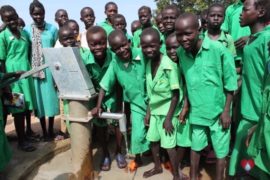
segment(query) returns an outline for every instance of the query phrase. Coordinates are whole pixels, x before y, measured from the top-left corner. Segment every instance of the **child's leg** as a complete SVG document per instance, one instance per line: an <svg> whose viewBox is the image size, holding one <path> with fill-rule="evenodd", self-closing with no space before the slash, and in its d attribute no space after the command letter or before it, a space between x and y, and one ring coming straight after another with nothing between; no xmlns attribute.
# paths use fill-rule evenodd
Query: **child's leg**
<svg viewBox="0 0 270 180"><path fill-rule="evenodd" d="M177 159L176 157L177 161L177 167L179 171L180 180L181 179L188 179L188 176L183 173L181 169L181 164L185 154L185 152L187 148L183 147L177 147Z"/></svg>
<svg viewBox="0 0 270 180"><path fill-rule="evenodd" d="M161 165L160 159L159 152L160 147L159 142L151 142L151 149L154 162L154 168L144 172L143 175L144 178L147 178L157 174L159 174L163 172Z"/></svg>
<svg viewBox="0 0 270 180"><path fill-rule="evenodd" d="M197 151L191 150L190 161L191 161L190 174L190 179L192 180L196 180L198 179L199 171L200 154L200 151Z"/></svg>
<svg viewBox="0 0 270 180"><path fill-rule="evenodd" d="M121 150L122 140L123 135L122 134L120 131L119 126L115 126L115 130L116 142L116 149L115 154L121 154Z"/></svg>
<svg viewBox="0 0 270 180"><path fill-rule="evenodd" d="M170 159L170 161L172 165L172 173L174 177L174 178L178 178L179 180L178 165L179 162L178 161L176 148L169 148L171 149L167 149L168 154Z"/></svg>
<svg viewBox="0 0 270 180"><path fill-rule="evenodd" d="M42 129L43 137L46 138L48 137L48 135L46 127L46 121L45 117L41 117L40 120L41 127Z"/></svg>
<svg viewBox="0 0 270 180"><path fill-rule="evenodd" d="M14 122L17 135L18 139L18 144L20 145L24 143L25 138L24 135L25 137L24 130L24 113L17 113L13 114L14 118Z"/></svg>
<svg viewBox="0 0 270 180"><path fill-rule="evenodd" d="M33 135L34 133L31 128L31 111L30 110L26 110L25 112L26 122L26 135L29 136Z"/></svg>
<svg viewBox="0 0 270 180"><path fill-rule="evenodd" d="M54 117L49 117L49 121L48 132L50 137L53 138L54 138Z"/></svg>

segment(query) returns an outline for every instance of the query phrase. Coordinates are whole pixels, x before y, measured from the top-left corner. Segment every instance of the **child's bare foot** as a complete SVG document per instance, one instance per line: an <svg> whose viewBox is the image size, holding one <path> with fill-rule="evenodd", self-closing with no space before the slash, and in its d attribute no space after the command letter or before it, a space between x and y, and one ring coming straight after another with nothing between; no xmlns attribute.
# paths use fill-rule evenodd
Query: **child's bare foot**
<svg viewBox="0 0 270 180"><path fill-rule="evenodd" d="M154 168L150 170L144 172L143 175L144 178L148 178L154 175L159 174L163 172L163 169L161 168Z"/></svg>

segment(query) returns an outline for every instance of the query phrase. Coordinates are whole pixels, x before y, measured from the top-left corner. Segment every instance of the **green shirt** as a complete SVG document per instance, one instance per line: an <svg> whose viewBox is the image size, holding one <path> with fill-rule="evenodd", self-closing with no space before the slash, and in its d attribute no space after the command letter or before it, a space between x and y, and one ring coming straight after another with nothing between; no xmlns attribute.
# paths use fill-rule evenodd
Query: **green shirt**
<svg viewBox="0 0 270 180"><path fill-rule="evenodd" d="M242 86L241 109L241 113L244 118L254 121L258 122L261 113L262 103L262 92L266 66L266 62L269 57L268 45L267 45L270 40L270 26L267 26L265 29L255 34L253 34L244 48L244 57L242 75Z"/></svg>
<svg viewBox="0 0 270 180"><path fill-rule="evenodd" d="M227 33L226 33L223 31L221 31L221 33L219 37L216 41L220 42L225 47L231 52L235 59L236 60L237 60L236 57L236 49L234 43L234 41L231 35ZM209 34L208 36L208 31L206 31L205 34L206 35L203 37L208 38L210 39Z"/></svg>
<svg viewBox="0 0 270 180"><path fill-rule="evenodd" d="M233 91L237 89L237 80L235 66L233 57L229 51L222 45L218 42L209 40L209 38L205 38L199 51L194 58L191 53L187 52L181 47L179 48L177 53L180 60L180 65L186 81L187 90L188 98L190 102L191 107L189 117L190 123L200 125L209 126L213 124L218 116L223 110L225 105L225 90L229 91Z"/></svg>
<svg viewBox="0 0 270 180"><path fill-rule="evenodd" d="M172 62L172 60L167 56L163 56L155 76L156 77L152 78L151 65L151 61L148 61L146 68L146 79L147 93L149 100L149 104L151 115L160 115L167 116L171 103L172 94L172 90L180 90L179 77L179 71L176 63ZM175 116L179 115L180 111L180 101L178 101L178 104L175 110L174 114Z"/></svg>
<svg viewBox="0 0 270 180"><path fill-rule="evenodd" d="M240 24L240 18L239 20L240 15L242 12L243 5L241 1L242 0L237 0L239 1L227 7L224 21L221 27L221 29L228 33L232 36L234 41L240 38L241 37L250 35L250 28L248 27L241 27Z"/></svg>
<svg viewBox="0 0 270 180"><path fill-rule="evenodd" d="M132 50L132 59L129 61L125 61L114 55L112 60L107 71L101 81L100 86L106 91L111 91L117 80L123 89L123 93L126 101L131 103L131 109L140 112L145 113L146 109L146 99L145 76L145 61L142 54L140 49L134 48Z"/></svg>
<svg viewBox="0 0 270 180"><path fill-rule="evenodd" d="M105 20L97 25L101 26L106 32L107 36L109 36L109 35L114 29L112 25L107 21L109 20Z"/></svg>

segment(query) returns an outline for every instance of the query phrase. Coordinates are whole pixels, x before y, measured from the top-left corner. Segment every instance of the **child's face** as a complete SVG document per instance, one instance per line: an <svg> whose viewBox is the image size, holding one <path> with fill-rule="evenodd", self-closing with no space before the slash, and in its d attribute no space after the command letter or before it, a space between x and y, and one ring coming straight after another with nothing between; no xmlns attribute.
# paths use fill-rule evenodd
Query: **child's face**
<svg viewBox="0 0 270 180"><path fill-rule="evenodd" d="M150 24L151 22L151 15L149 11L145 9L142 9L139 13L139 19L142 26L146 26Z"/></svg>
<svg viewBox="0 0 270 180"><path fill-rule="evenodd" d="M158 37L156 37L153 35L146 35L141 38L141 45L142 51L145 57L151 60L156 58L160 56L160 40L159 42Z"/></svg>
<svg viewBox="0 0 270 180"><path fill-rule="evenodd" d="M58 26L63 26L63 25L68 19L68 15L66 11L61 10L59 11L58 11L57 15L55 21L56 19L56 22L60 25Z"/></svg>
<svg viewBox="0 0 270 180"><path fill-rule="evenodd" d="M87 29L92 26L93 26L95 20L95 16L93 11L90 9L86 9L82 12L81 17L80 19L82 19L80 20L84 22L86 29Z"/></svg>
<svg viewBox="0 0 270 180"><path fill-rule="evenodd" d="M166 50L167 54L171 59L172 60L175 62L178 62L177 51L177 49L180 45L178 41L177 40L176 36L172 36L174 37L170 37L166 39Z"/></svg>
<svg viewBox="0 0 270 180"><path fill-rule="evenodd" d="M69 30L65 30L61 32L60 32L59 36L59 40L60 42L63 46L64 47L75 47L76 45L76 38L72 30L71 29Z"/></svg>
<svg viewBox="0 0 270 180"><path fill-rule="evenodd" d="M67 24L69 25L68 26L74 33L74 34L76 38L79 34L79 27L77 23L71 22Z"/></svg>
<svg viewBox="0 0 270 180"><path fill-rule="evenodd" d="M242 12L240 16L240 24L242 27L245 26L251 25L255 23L258 19L258 14L257 10L255 6L254 0L245 0L245 3L244 1Z"/></svg>
<svg viewBox="0 0 270 180"><path fill-rule="evenodd" d="M112 51L117 55L120 59L128 61L129 59L130 61L131 56L131 52L130 43L124 35L118 35L118 37L114 39L115 40L110 43Z"/></svg>
<svg viewBox="0 0 270 180"><path fill-rule="evenodd" d="M177 39L177 40L184 49L190 52L195 48L198 40L199 31L195 24L197 22L194 22L190 19L192 18L186 18L184 19L179 20L176 22L175 31Z"/></svg>
<svg viewBox="0 0 270 180"><path fill-rule="evenodd" d="M35 7L31 15L31 16L33 20L38 26L41 25L39 26L43 25L45 17L45 13L43 9L38 7Z"/></svg>
<svg viewBox="0 0 270 180"><path fill-rule="evenodd" d="M12 12L5 12L2 16L2 20L7 26L10 30L14 30L17 29L18 25L18 15L16 13Z"/></svg>
<svg viewBox="0 0 270 180"><path fill-rule="evenodd" d="M136 22L132 23L131 27L131 31L134 36L135 31L139 29L141 26L140 22Z"/></svg>
<svg viewBox="0 0 270 180"><path fill-rule="evenodd" d="M94 34L90 34L90 36L87 36L88 45L95 58L98 59L104 58L106 54L107 45L107 41L106 34L103 32L98 32Z"/></svg>
<svg viewBox="0 0 270 180"><path fill-rule="evenodd" d="M166 32L170 32L174 31L175 23L177 16L177 12L175 10L171 9L167 9L163 11L162 16L163 25L164 25Z"/></svg>
<svg viewBox="0 0 270 180"><path fill-rule="evenodd" d="M112 22L113 20L113 16L118 13L118 9L114 4L110 4L105 11L105 15L106 14L109 21Z"/></svg>
<svg viewBox="0 0 270 180"><path fill-rule="evenodd" d="M113 23L113 27L116 29L120 30L124 32L126 32L126 20L123 18L114 18Z"/></svg>
<svg viewBox="0 0 270 180"><path fill-rule="evenodd" d="M18 27L22 29L25 27L25 23L20 17L18 20Z"/></svg>
<svg viewBox="0 0 270 180"><path fill-rule="evenodd" d="M163 33L165 32L165 28L162 20L162 15L161 14L157 16L155 20L156 22L156 24L160 32Z"/></svg>
<svg viewBox="0 0 270 180"><path fill-rule="evenodd" d="M208 27L210 28L217 29L215 28L220 28L224 20L224 9L221 7L220 7L215 6L210 9L209 8L208 19Z"/></svg>

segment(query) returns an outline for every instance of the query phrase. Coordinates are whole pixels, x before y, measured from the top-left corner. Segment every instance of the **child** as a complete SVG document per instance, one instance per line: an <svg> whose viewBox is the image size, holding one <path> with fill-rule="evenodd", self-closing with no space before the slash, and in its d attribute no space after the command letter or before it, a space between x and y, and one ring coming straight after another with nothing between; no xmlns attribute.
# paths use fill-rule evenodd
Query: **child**
<svg viewBox="0 0 270 180"><path fill-rule="evenodd" d="M82 8L82 9L80 13L81 17L80 19L85 25L85 31L81 33L80 37L81 47L89 49L87 42L86 34L88 29L93 26L93 25L95 21L95 15L93 9L90 7L86 7Z"/></svg>
<svg viewBox="0 0 270 180"><path fill-rule="evenodd" d="M199 168L200 152L208 145L208 136L210 137L214 148L217 159L216 170L216 175L215 179L222 180L225 168L225 161L229 151L230 135L230 108L233 92L237 87L235 67L233 57L229 51L224 46L219 43L206 38L203 40L199 38L199 25L197 17L195 15L188 13L183 13L176 21L176 27L175 27L177 39L181 45L178 51L178 55L182 71L185 79L187 92L187 97L190 103L189 120L191 127L192 134L191 151L191 162L190 179L197 179L199 174Z"/></svg>
<svg viewBox="0 0 270 180"><path fill-rule="evenodd" d="M66 10L62 9L58 9L55 14L55 21L58 25L59 29L61 28L68 19L68 15ZM54 47L57 48L62 47L59 41L60 40L57 40Z"/></svg>
<svg viewBox="0 0 270 180"><path fill-rule="evenodd" d="M165 28L164 36L165 40L169 35L175 31L175 22L177 18L180 14L180 11L177 6L173 5L169 5L164 8L166 9L163 9L162 14L162 21Z"/></svg>
<svg viewBox="0 0 270 180"><path fill-rule="evenodd" d="M35 93L37 100L37 110L35 114L40 120L41 125L43 134L43 139L46 141L54 139L54 116L59 115L59 104L58 99L51 72L48 68L33 75L34 79ZM44 19L45 15L45 10L43 4L36 0L35 0L30 4L29 11L31 16L34 22L32 25L26 27L25 29L29 36L32 43L32 49L31 64L33 69L45 63L46 61L43 57L42 52L42 48L50 47L54 46L57 39L58 32L56 27L48 23L46 23ZM45 117L49 117L49 126L47 132Z"/></svg>
<svg viewBox="0 0 270 180"><path fill-rule="evenodd" d="M98 24L100 26L106 31L107 36L109 36L110 33L114 30L113 25L113 16L116 14L118 14L118 7L116 3L112 2L109 2L105 4L105 13L107 17L104 21Z"/></svg>
<svg viewBox="0 0 270 180"><path fill-rule="evenodd" d="M140 154L148 150L149 148L149 144L145 138L146 130L144 124L144 118L146 111L146 106L145 99L146 101L145 82L145 63L140 50L135 48L131 49L130 44L127 38L123 32L119 30L114 30L109 36L108 40L112 50L115 54L111 63L110 64L108 69L100 83L101 88L99 92L99 96L96 108L92 112L93 115L98 115L101 111L101 104L105 94L105 92L109 92L113 90L114 84L118 81L120 85L123 89L123 93L126 97L125 100L130 103L131 109L131 119L132 123L131 138L131 147L130 149L131 153L136 155L135 161L130 164L132 168L131 170L135 170L139 166L142 164ZM117 162L118 161L118 157L116 157Z"/></svg>
<svg viewBox="0 0 270 180"><path fill-rule="evenodd" d="M78 23L74 20L72 19L67 20L64 24L64 26L66 26L71 29L74 33L76 40L76 44L78 45L75 45L79 47L81 44L80 40L79 27ZM86 47L81 47L84 48ZM88 49L87 47L86 49Z"/></svg>
<svg viewBox="0 0 270 180"><path fill-rule="evenodd" d="M159 32L152 28L146 28L141 35L141 45L143 54L148 60L146 67L146 80L147 94L149 99L147 113L145 119L145 124L149 126L146 138L151 142L151 150L155 165L154 168L148 171L144 172L143 177L146 178L150 177L156 174L162 173L162 168L160 163L159 152L160 146L167 150L173 169L173 179L179 179L177 156L176 149L176 130L178 127L178 122L177 115L179 115L180 106L179 103L180 90L177 65L171 61L168 57L160 53L160 39Z"/></svg>
<svg viewBox="0 0 270 180"><path fill-rule="evenodd" d="M158 13L155 18L155 22L157 27L162 35L163 34L165 33L165 29L164 25L162 21L162 13Z"/></svg>
<svg viewBox="0 0 270 180"><path fill-rule="evenodd" d="M58 25L60 29L68 19L69 19L67 11L63 9L58 9L55 14L55 21Z"/></svg>
<svg viewBox="0 0 270 180"><path fill-rule="evenodd" d="M139 20L134 20L131 24L131 28L132 36L134 36L135 31L136 31L141 28L141 25Z"/></svg>
<svg viewBox="0 0 270 180"><path fill-rule="evenodd" d="M21 30L22 29L25 27L25 23L23 19L19 17L18 22L18 26Z"/></svg>
<svg viewBox="0 0 270 180"><path fill-rule="evenodd" d="M236 175L236 173L241 172L241 160L245 159L249 159L249 156L247 155L246 148L244 143L249 129L253 126L257 124L261 115L263 101L262 103L263 96L262 92L264 85L265 70L268 68L266 63L269 57L269 54L267 50L267 44L270 40L270 31L269 26L265 27L266 23L270 20L268 8L270 7L268 0L262 1L264 0L255 1L257 0L245 0L243 10L240 19L240 23L242 27L249 26L252 35L248 40L243 50L243 65L242 78L241 101L241 111L242 119L241 119L237 129L235 144L231 157L229 171L229 175L232 176ZM250 174L256 177L257 176L256 171L251 170Z"/></svg>
<svg viewBox="0 0 270 180"><path fill-rule="evenodd" d="M130 42L132 39L132 37L127 33L126 26L126 24L127 26L125 17L121 14L116 14L115 16L114 14L113 20L113 24L112 24L114 29L117 29L123 31L127 37Z"/></svg>
<svg viewBox="0 0 270 180"><path fill-rule="evenodd" d="M25 32L18 28L18 16L16 11L12 6L6 5L8 6L2 6L1 10L1 14L2 20L7 26L5 30L1 32L0 37L0 59L4 66L5 71L8 73L18 71L25 71L30 70L29 58L29 54L30 50L29 48L30 44L27 36ZM35 107L35 97L33 96L34 92L33 79L29 77L28 79L24 79L11 85L11 92L16 93L20 93L24 94L25 107L21 109L17 108L9 108L9 110L12 114L14 118L14 121L18 138L18 149L29 152L36 149L31 145L25 141L24 119L26 118L28 122L27 125L27 133L29 136L33 134L31 127L31 112Z"/></svg>
<svg viewBox="0 0 270 180"><path fill-rule="evenodd" d="M11 149L8 143L8 141L5 134L3 123L4 123L3 120L2 103L1 99L0 101L0 179L2 179L1 173L4 169L8 163L11 159ZM20 72L16 72L8 73L5 74L0 72L0 84L4 81L10 78L18 78L21 74ZM0 96L2 96L2 93L0 89ZM4 7L3 5L2 8Z"/></svg>

